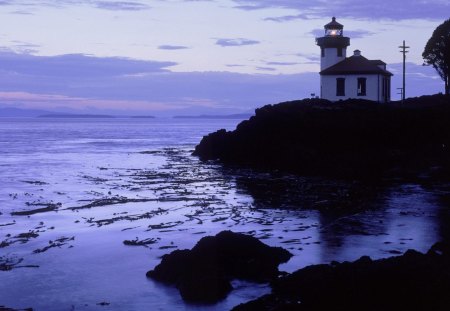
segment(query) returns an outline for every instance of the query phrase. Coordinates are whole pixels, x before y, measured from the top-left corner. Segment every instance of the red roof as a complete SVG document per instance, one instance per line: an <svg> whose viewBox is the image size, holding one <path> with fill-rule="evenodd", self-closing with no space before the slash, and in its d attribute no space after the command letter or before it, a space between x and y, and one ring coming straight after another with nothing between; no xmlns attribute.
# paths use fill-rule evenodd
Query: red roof
<svg viewBox="0 0 450 311"><path fill-rule="evenodd" d="M379 74L388 76L392 76L392 73L384 69L379 67L379 65L385 65L385 63L380 60L369 60L362 56L356 56L354 55L332 66L325 69L320 72L321 75L332 75L355 74Z"/></svg>

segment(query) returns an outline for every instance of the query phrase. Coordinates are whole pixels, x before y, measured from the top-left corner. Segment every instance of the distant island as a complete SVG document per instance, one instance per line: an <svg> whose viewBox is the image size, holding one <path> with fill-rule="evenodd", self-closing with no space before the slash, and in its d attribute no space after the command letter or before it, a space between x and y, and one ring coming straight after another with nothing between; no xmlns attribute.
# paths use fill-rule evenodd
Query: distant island
<svg viewBox="0 0 450 311"><path fill-rule="evenodd" d="M10 108L0 108L0 117L12 118L13 117L36 117L40 115L46 114L50 114L51 112L44 110L30 109Z"/></svg>
<svg viewBox="0 0 450 311"><path fill-rule="evenodd" d="M204 160L218 160L223 163L265 170L278 170L305 175L352 178L361 178L437 176L443 177L450 176L450 96L440 94L407 99L404 103L394 102L383 104L365 100L353 99L335 102L321 99L307 99L265 106L256 110L254 115L248 120L241 122L234 131L219 130L204 137L196 147L193 154Z"/></svg>
<svg viewBox="0 0 450 311"><path fill-rule="evenodd" d="M187 115L183 116L183 115L178 116L174 116L173 118L180 119L246 119L252 116L254 114L246 113L244 114L238 114L218 115L204 115L206 114L198 115Z"/></svg>
<svg viewBox="0 0 450 311"><path fill-rule="evenodd" d="M143 119L154 119L155 117L156 116L152 116L148 115L149 116L130 116L130 118Z"/></svg>
<svg viewBox="0 0 450 311"><path fill-rule="evenodd" d="M115 116L108 115L104 115L86 114L46 114L42 115L39 115L38 118L115 118Z"/></svg>
<svg viewBox="0 0 450 311"><path fill-rule="evenodd" d="M0 118L121 118L144 119L154 119L156 116L148 115L117 115L101 114L79 113L61 112L51 111L36 109L30 109L14 108L0 108Z"/></svg>

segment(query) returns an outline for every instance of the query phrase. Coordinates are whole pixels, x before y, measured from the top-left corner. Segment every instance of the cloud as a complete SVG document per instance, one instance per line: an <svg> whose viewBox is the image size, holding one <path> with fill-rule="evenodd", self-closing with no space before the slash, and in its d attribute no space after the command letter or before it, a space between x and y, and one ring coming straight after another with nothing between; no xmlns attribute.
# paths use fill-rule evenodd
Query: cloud
<svg viewBox="0 0 450 311"><path fill-rule="evenodd" d="M246 65L240 64L227 64L226 66L231 68L236 67L246 67Z"/></svg>
<svg viewBox="0 0 450 311"><path fill-rule="evenodd" d="M321 18L335 16L339 17L363 19L377 20L382 19L398 20L411 19L421 19L440 20L448 18L448 13L450 10L450 2L446 0L427 1L419 0L411 0L406 3L404 0L387 0L371 1L349 0L340 0L333 4L328 1L318 0L301 1L295 0L232 0L236 4L236 8L244 10L252 10L274 8L285 8L297 10L303 15L313 18ZM279 21L283 21L282 17Z"/></svg>
<svg viewBox="0 0 450 311"><path fill-rule="evenodd" d="M15 104L17 107L30 109L34 108L60 110L60 109L83 110L95 107L95 109L114 110L126 112L132 110L143 110L162 111L179 109L183 107L176 104L133 100L117 100L74 97L55 94L29 93L27 92L0 92L0 102L5 103L10 106Z"/></svg>
<svg viewBox="0 0 450 311"><path fill-rule="evenodd" d="M258 44L261 42L254 40L246 39L242 38L238 38L232 39L220 38L222 39L217 39L216 44L217 45L224 47L240 46L253 45Z"/></svg>
<svg viewBox="0 0 450 311"><path fill-rule="evenodd" d="M146 10L151 7L146 4L141 2L131 1L114 1L92 0L25 0L0 0L0 6L16 6L28 8L33 7L39 7L44 6L58 8L64 8L70 6L86 5L91 6L95 8L107 10L122 11L135 11ZM22 11L22 14L27 13L27 11Z"/></svg>
<svg viewBox="0 0 450 311"><path fill-rule="evenodd" d="M85 113L106 113L133 114L139 111L151 114L220 114L245 112L264 105L309 97L311 93L320 94L319 77L317 72L294 74L272 74L276 69L270 66L258 68L259 74L242 74L226 72L170 72L171 62L142 61L123 58L101 58L82 55L66 55L47 57L2 52L0 56L0 107L5 105L49 110L70 108ZM407 63L407 96L415 96L443 91L443 83L432 68ZM392 88L392 97L397 98L395 94L396 87L401 87L401 64L388 64L388 69L394 73ZM275 66L288 66L290 62L271 62ZM299 56L307 58L312 56L305 54Z"/></svg>
<svg viewBox="0 0 450 311"><path fill-rule="evenodd" d="M55 77L71 79L76 79L88 77L92 78L108 76L110 77L115 76L152 72L166 72L168 67L176 65L178 63L170 62L150 61L138 60L116 57L96 57L80 54L71 54L56 56L37 56L26 54L20 54L9 52L2 52L0 56L1 69L2 71L20 75L50 77Z"/></svg>
<svg viewBox="0 0 450 311"><path fill-rule="evenodd" d="M257 66L259 67L256 67L257 70L262 71L276 71L276 69L275 68L269 67Z"/></svg>
<svg viewBox="0 0 450 311"><path fill-rule="evenodd" d="M249 3L248 5L239 5L235 6L235 8L243 10L245 10L249 11L263 9L267 8L268 7L264 4L260 4L252 3L249 2L251 1L244 1ZM243 0L242 2L244 2Z"/></svg>
<svg viewBox="0 0 450 311"><path fill-rule="evenodd" d="M173 45L161 45L157 48L163 50L176 50L187 49L189 48L185 46Z"/></svg>
<svg viewBox="0 0 450 311"><path fill-rule="evenodd" d="M145 10L150 8L148 5L136 2L132 2L110 1L94 1L93 3L96 8L109 10L126 11L134 11Z"/></svg>
<svg viewBox="0 0 450 311"><path fill-rule="evenodd" d="M38 45L30 43L17 40L13 40L15 41L11 41L12 45L10 45L10 49L11 49L22 54L34 54L39 52L40 45ZM0 48L0 52L2 49L3 48ZM7 49L4 50L7 51Z"/></svg>
<svg viewBox="0 0 450 311"><path fill-rule="evenodd" d="M375 33L370 31L361 30L347 31L344 30L344 35L353 39L362 38L371 36L375 35Z"/></svg>
<svg viewBox="0 0 450 311"><path fill-rule="evenodd" d="M406 96L411 97L420 96L426 94L435 94L444 91L444 83L433 68L430 66L424 66L408 62L406 64ZM394 75L392 79L392 99L399 99L400 95L396 94L398 87L402 87L402 71L403 63L395 63L393 64L388 64L387 69L393 73Z"/></svg>
<svg viewBox="0 0 450 311"><path fill-rule="evenodd" d="M316 64L320 62L320 58L317 54L313 54L297 53L296 56L298 56L302 58L307 60L308 62L305 63L310 63ZM302 62L304 63L306 62Z"/></svg>
<svg viewBox="0 0 450 311"><path fill-rule="evenodd" d="M174 63L168 62L142 61L118 58L100 58L81 55L66 55L47 57L2 52L0 56L0 63L6 64L0 68L0 106L6 104L38 109L67 108L88 110L94 108L102 111L107 109L156 112L161 113L165 109L169 114L216 113L234 113L251 110L262 105L300 98L318 89L318 74L283 75L263 74L263 71L274 69L260 68L262 73L257 75L222 72L172 72L167 69Z"/></svg>
<svg viewBox="0 0 450 311"><path fill-rule="evenodd" d="M291 15L276 17L270 17L264 18L265 21L282 22L287 22L295 20L308 20L310 19L307 15L303 14L299 14L297 15Z"/></svg>
<svg viewBox="0 0 450 311"><path fill-rule="evenodd" d="M11 14L20 15L34 15L34 13L28 11L22 10L19 10L11 12Z"/></svg>
<svg viewBox="0 0 450 311"><path fill-rule="evenodd" d="M297 1L299 0L232 0L235 4L235 8L248 11L255 10L277 8L284 8L296 10L300 13L291 15L276 17L268 17L268 20L279 22L284 22L300 18L313 18L320 19L333 16L349 18L376 20L383 19L395 20L416 19L442 20L448 18L448 13L450 10L450 2L447 0L436 0L432 1L416 0L385 0L371 1L349 0L341 0L330 3L329 1L319 0ZM0 0L0 6L8 6L33 7L46 6L63 8L69 6L82 5L86 5L101 9L123 11L131 11L146 10L151 7L147 4L151 1L118 1L96 0ZM211 2L213 1L201 0L205 2Z"/></svg>
<svg viewBox="0 0 450 311"><path fill-rule="evenodd" d="M299 64L300 63L292 62L266 62L267 65L276 66L290 66Z"/></svg>

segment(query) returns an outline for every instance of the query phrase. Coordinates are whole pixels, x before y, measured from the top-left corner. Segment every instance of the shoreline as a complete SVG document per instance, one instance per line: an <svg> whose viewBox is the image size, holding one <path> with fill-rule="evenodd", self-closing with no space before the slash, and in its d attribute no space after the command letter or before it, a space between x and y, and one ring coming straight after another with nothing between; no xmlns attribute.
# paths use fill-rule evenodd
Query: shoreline
<svg viewBox="0 0 450 311"><path fill-rule="evenodd" d="M276 170L300 175L363 180L377 180L397 177L410 179L427 178L433 180L448 179L450 168L450 96L434 95L407 99L404 104L394 103L380 104L364 100L353 99L336 102L318 99L307 99L266 106L256 109L255 115L248 120L241 122L234 131L219 130L204 136L192 155L198 156L202 161L217 160L222 164L271 171Z"/></svg>

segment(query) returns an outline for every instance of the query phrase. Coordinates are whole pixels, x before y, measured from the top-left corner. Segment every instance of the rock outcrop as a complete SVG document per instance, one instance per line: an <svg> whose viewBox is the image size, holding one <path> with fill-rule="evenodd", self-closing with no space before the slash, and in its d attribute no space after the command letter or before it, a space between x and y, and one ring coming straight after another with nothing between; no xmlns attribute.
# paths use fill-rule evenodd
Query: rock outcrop
<svg viewBox="0 0 450 311"><path fill-rule="evenodd" d="M272 283L272 293L251 302L237 306L232 310L237 311L256 310L260 311L291 310L345 310L349 311L364 310L448 310L450 306L450 243L437 243L425 254L410 250L401 256L372 261L367 255L354 262L334 263L327 265L313 265L299 270L285 277L279 278Z"/></svg>
<svg viewBox="0 0 450 311"><path fill-rule="evenodd" d="M169 254L163 256L161 263L153 270L148 272L147 276L155 280L169 284L173 284L178 288L183 299L190 302L213 303L223 299L232 289L230 282L233 278L257 282L269 282L279 277L278 265L289 260L292 255L281 247L271 247L250 236L229 231L223 231L216 235L202 238L192 250L176 250Z"/></svg>
<svg viewBox="0 0 450 311"><path fill-rule="evenodd" d="M306 175L369 178L384 176L414 176L437 173L445 177L450 171L450 96L434 95L408 99L404 104L398 103L381 104L373 102L353 99L334 103L319 99L308 99L265 106L256 110L254 116L238 125L235 131L229 132L221 130L205 136L195 149L194 154L204 160L219 160L224 163L267 170L282 170Z"/></svg>

